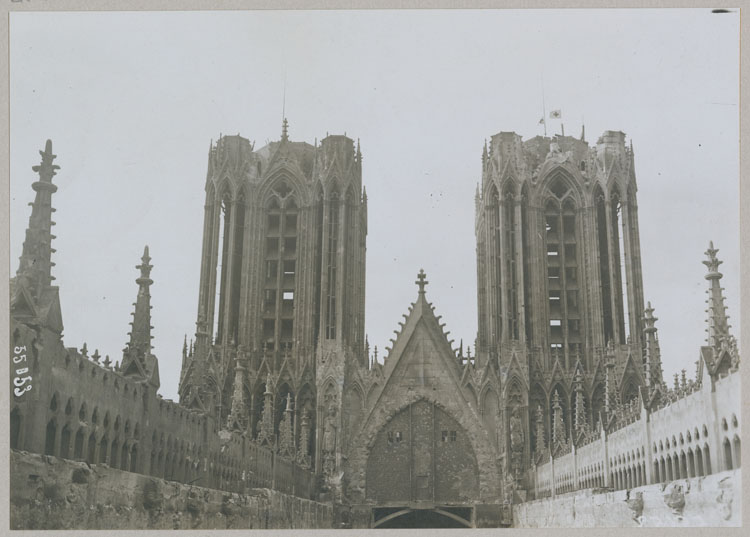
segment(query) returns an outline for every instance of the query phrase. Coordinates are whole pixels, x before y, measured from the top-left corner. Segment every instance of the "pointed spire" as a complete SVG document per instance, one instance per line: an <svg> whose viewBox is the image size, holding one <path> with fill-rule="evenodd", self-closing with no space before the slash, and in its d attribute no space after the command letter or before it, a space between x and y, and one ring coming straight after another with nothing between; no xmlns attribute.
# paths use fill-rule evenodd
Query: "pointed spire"
<svg viewBox="0 0 750 537"><path fill-rule="evenodd" d="M485 138L484 143L482 155L482 159L483 169L486 165L488 158L488 152L487 141Z"/></svg>
<svg viewBox="0 0 750 537"><path fill-rule="evenodd" d="M585 124L582 124L582 127L580 140L584 142L585 142Z"/></svg>
<svg viewBox="0 0 750 537"><path fill-rule="evenodd" d="M286 143L289 139L288 134L288 122L286 118L286 116L283 120L282 125L282 130L281 141Z"/></svg>
<svg viewBox="0 0 750 537"><path fill-rule="evenodd" d="M267 375L266 385L264 395L264 400L261 420L258 426L257 442L263 445L267 444L273 449L275 444L274 429L273 405L272 379L270 372Z"/></svg>
<svg viewBox="0 0 750 537"><path fill-rule="evenodd" d="M541 455L546 448L545 443L544 417L543 408L539 404L536 411L536 433L535 450L537 455Z"/></svg>
<svg viewBox="0 0 750 537"><path fill-rule="evenodd" d="M708 272L705 277L710 283L710 287L708 291L708 332L707 345L718 349L723 339L730 339L728 320L724 303L723 291L720 281L723 276L718 269L723 262L717 258L716 254L719 250L715 248L711 240L709 247L705 253L708 258L702 262L708 268Z"/></svg>
<svg viewBox="0 0 750 537"><path fill-rule="evenodd" d="M566 443L566 436L559 393L556 389L552 398L553 412L552 437L552 445L557 446L557 445Z"/></svg>
<svg viewBox="0 0 750 537"><path fill-rule="evenodd" d="M298 450L297 455L297 462L304 468L310 468L310 457L308 451L309 447L310 429L310 421L308 412L306 408L302 413L300 428L300 433Z"/></svg>
<svg viewBox="0 0 750 537"><path fill-rule="evenodd" d="M123 371L134 373L136 371L145 373L147 368L147 359L151 354L152 327L151 322L150 287L153 283L150 274L152 268L148 245L145 246L140 265L135 266L140 270L140 276L136 280L139 288L131 325L130 339L124 351L122 365ZM139 368L129 372L129 366L134 362L138 362Z"/></svg>
<svg viewBox="0 0 750 537"><path fill-rule="evenodd" d="M607 346L605 357L605 409L606 419L608 420L612 414L615 404L615 399L613 395L615 391L614 366L614 350L611 339Z"/></svg>
<svg viewBox="0 0 750 537"><path fill-rule="evenodd" d="M39 151L42 162L31 169L39 174L39 179L31 185L36 192L35 200L31 203L32 209L17 273L17 282L28 290L32 298L39 300L43 291L50 287L54 278L51 274L51 269L54 264L51 260L51 254L55 251L50 245L55 236L51 234L51 227L56 224L51 219L53 209L51 205L51 195L57 191L57 186L51 182L59 166L52 163L56 157L52 152L52 141L47 139L44 151Z"/></svg>
<svg viewBox="0 0 750 537"><path fill-rule="evenodd" d="M227 419L227 429L232 430L240 431L244 429L246 420L244 396L244 373L245 369L241 361L237 360L235 368L234 388L231 403L231 408L230 413Z"/></svg>
<svg viewBox="0 0 750 537"><path fill-rule="evenodd" d="M294 443L292 408L291 397L291 393L287 393L286 404L283 417L279 427L279 450L281 455L294 458L295 454Z"/></svg>
<svg viewBox="0 0 750 537"><path fill-rule="evenodd" d="M663 373L660 355L657 330L655 323L658 319L653 315L654 309L649 301L645 310L643 319L644 323L645 345L645 362L644 364L646 387L661 386L663 383ZM647 395L651 396L650 390Z"/></svg>
<svg viewBox="0 0 750 537"><path fill-rule="evenodd" d="M574 382L575 384L574 388L575 392L575 431L579 433L584 431L586 427L585 408L585 404L583 396L583 377L580 369L577 369Z"/></svg>

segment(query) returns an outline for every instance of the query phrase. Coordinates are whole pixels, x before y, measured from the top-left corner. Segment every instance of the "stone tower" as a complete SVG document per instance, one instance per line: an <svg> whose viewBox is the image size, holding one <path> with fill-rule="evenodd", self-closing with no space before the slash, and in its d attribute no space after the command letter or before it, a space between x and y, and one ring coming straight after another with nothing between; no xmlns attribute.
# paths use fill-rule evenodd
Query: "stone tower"
<svg viewBox="0 0 750 537"><path fill-rule="evenodd" d="M254 143L238 135L221 137L209 150L198 310L194 345L185 348L179 393L181 402L213 413L227 429L242 429L265 444L277 447L280 423L285 419L294 423L292 439L301 459L307 458L320 470L326 461L331 472L340 458L341 392L348 362L366 363L364 331L365 250L367 227L366 195L362 187L360 145L344 135L328 135L318 144L290 141L286 119L280 139L256 150ZM289 444L289 434L284 433L285 444Z"/></svg>
<svg viewBox="0 0 750 537"><path fill-rule="evenodd" d="M592 148L583 137L536 137L526 141L513 131L493 135L489 147L485 144L482 160L482 181L476 195L476 221L479 323L476 361L496 364L502 373L501 399L504 427L506 469L513 463L524 466L544 446L549 446L555 408L559 406L562 423L557 424L555 443L574 441L581 431L613 416L605 410L638 397L640 386L644 388L645 362L644 306L633 151L622 132L606 131ZM521 416L526 443L512 448L507 427L512 415ZM652 372L661 368L651 362L649 375L655 383Z"/></svg>

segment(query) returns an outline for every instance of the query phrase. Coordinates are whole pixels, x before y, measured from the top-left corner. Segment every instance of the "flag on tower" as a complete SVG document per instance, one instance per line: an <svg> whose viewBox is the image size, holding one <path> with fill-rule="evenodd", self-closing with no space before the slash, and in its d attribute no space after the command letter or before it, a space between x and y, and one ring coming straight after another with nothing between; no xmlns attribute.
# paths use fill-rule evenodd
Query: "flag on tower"
<svg viewBox="0 0 750 537"><path fill-rule="evenodd" d="M561 117L561 110L552 110L550 113L550 118L553 119L560 119Z"/></svg>
<svg viewBox="0 0 750 537"><path fill-rule="evenodd" d="M544 116L542 116L538 123L539 124L544 124L546 123L545 120Z"/></svg>

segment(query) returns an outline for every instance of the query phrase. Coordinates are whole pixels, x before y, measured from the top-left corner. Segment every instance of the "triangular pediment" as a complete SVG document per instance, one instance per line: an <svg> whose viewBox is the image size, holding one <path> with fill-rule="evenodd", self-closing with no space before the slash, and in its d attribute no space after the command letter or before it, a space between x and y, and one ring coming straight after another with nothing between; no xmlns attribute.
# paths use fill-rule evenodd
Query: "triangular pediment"
<svg viewBox="0 0 750 537"><path fill-rule="evenodd" d="M437 390L445 399L453 399L448 406L459 407L470 407L472 412L476 414L476 405L468 395L461 381L463 372L458 359L448 340L432 307L422 294L414 304L385 361L384 368L384 382L374 388L375 392L370 396L374 404L371 410L372 414L376 413L379 406L389 400L402 398L406 393L417 394L421 393L434 394Z"/></svg>
<svg viewBox="0 0 750 537"><path fill-rule="evenodd" d="M638 384L642 384L642 376L639 368L635 364L632 353L629 352L624 366L618 380L618 385L622 386L625 380L626 376L631 375L637 378Z"/></svg>
<svg viewBox="0 0 750 537"><path fill-rule="evenodd" d="M11 299L11 314L16 318L37 318L37 311L32 298L26 287L22 285L16 285L14 291L15 291Z"/></svg>
<svg viewBox="0 0 750 537"><path fill-rule="evenodd" d="M139 360L137 359L129 359L128 362L123 369L123 375L127 377L138 377L144 380L147 376Z"/></svg>

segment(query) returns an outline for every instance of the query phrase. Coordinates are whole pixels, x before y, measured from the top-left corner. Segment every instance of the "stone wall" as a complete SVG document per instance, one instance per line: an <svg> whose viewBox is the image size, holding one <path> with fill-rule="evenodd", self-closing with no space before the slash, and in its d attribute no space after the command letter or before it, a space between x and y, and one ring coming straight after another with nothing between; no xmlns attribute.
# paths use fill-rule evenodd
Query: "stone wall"
<svg viewBox="0 0 750 537"><path fill-rule="evenodd" d="M203 529L331 528L333 523L333 506L295 497L268 489L250 489L241 494L193 486L114 469L104 464L90 464L11 450L10 515L12 529Z"/></svg>
<svg viewBox="0 0 750 537"><path fill-rule="evenodd" d="M701 477L645 486L632 489L597 493L597 489L583 490L515 505L513 509L514 527L690 527L741 526L741 470L734 470Z"/></svg>

